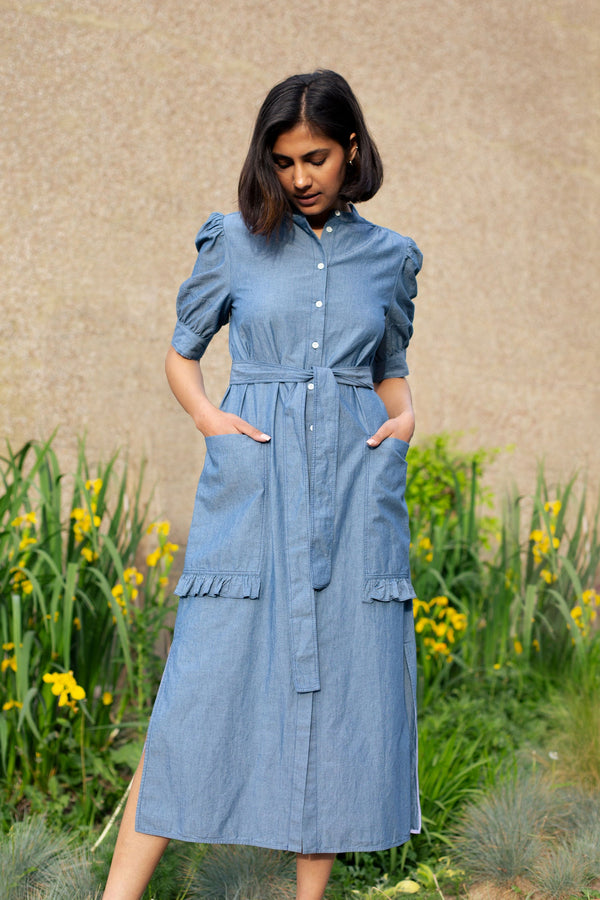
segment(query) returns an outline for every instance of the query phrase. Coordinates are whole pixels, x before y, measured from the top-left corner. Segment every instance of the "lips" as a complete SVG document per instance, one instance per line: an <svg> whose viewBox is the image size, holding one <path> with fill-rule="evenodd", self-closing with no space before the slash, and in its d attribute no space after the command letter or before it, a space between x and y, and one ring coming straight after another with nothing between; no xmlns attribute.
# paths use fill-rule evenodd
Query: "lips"
<svg viewBox="0 0 600 900"><path fill-rule="evenodd" d="M294 202L300 205L311 205L319 196L319 192L311 195L294 195Z"/></svg>

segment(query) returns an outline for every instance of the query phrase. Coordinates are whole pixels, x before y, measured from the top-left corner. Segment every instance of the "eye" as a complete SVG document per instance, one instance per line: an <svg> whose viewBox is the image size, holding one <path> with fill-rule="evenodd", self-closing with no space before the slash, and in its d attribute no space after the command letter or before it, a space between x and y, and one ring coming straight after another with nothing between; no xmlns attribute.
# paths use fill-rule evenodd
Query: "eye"
<svg viewBox="0 0 600 900"><path fill-rule="evenodd" d="M326 159L326 157L324 157L324 158L312 160L312 164L316 166L321 166L325 163Z"/></svg>
<svg viewBox="0 0 600 900"><path fill-rule="evenodd" d="M284 158L273 158L273 162L276 168L281 170L286 169L291 165L290 161Z"/></svg>

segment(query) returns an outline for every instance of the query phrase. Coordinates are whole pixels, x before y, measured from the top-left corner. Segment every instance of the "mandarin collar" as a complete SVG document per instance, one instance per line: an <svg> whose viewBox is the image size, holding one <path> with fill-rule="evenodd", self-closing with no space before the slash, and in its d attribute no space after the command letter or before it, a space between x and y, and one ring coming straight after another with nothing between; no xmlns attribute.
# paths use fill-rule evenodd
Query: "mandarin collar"
<svg viewBox="0 0 600 900"><path fill-rule="evenodd" d="M349 223L357 222L361 219L353 204L349 203L349 210L339 210L331 212L325 224L331 221ZM314 234L314 232L307 220L306 216L300 212L296 212L292 214L292 220L304 230Z"/></svg>

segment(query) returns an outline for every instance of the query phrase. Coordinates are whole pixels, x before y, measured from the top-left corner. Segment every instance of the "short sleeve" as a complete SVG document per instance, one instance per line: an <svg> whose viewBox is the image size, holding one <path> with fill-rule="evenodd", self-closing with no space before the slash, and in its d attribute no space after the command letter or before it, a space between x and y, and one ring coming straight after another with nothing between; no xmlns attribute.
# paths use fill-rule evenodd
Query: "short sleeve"
<svg viewBox="0 0 600 900"><path fill-rule="evenodd" d="M192 274L180 287L177 299L177 322L171 344L179 354L190 359L201 359L212 337L229 319L231 301L229 260L222 213L213 213L199 231L196 240L198 255Z"/></svg>
<svg viewBox="0 0 600 900"><path fill-rule="evenodd" d="M406 361L406 350L413 332L414 305L412 301L417 296L417 286L416 277L422 265L422 254L413 240L407 239L406 251L396 281L393 299L386 315L384 335L377 349L373 364L373 380L377 383L387 378L407 376L409 370Z"/></svg>

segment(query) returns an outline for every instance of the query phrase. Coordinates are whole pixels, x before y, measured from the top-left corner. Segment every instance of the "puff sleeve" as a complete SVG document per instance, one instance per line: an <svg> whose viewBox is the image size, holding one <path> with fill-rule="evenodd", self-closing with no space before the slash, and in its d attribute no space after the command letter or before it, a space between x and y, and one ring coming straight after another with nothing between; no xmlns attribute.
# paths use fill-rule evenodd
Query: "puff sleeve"
<svg viewBox="0 0 600 900"><path fill-rule="evenodd" d="M393 299L386 315L384 335L376 351L373 366L373 380L377 383L387 378L407 376L409 370L406 361L406 350L413 332L414 305L412 301L417 296L417 286L416 277L422 265L422 254L413 240L407 239L405 254L397 276Z"/></svg>
<svg viewBox="0 0 600 900"><path fill-rule="evenodd" d="M198 255L192 274L180 287L177 298L177 321L172 340L172 346L180 355L190 359L201 359L212 337L229 319L231 303L229 258L222 213L213 213L199 231L196 240Z"/></svg>

